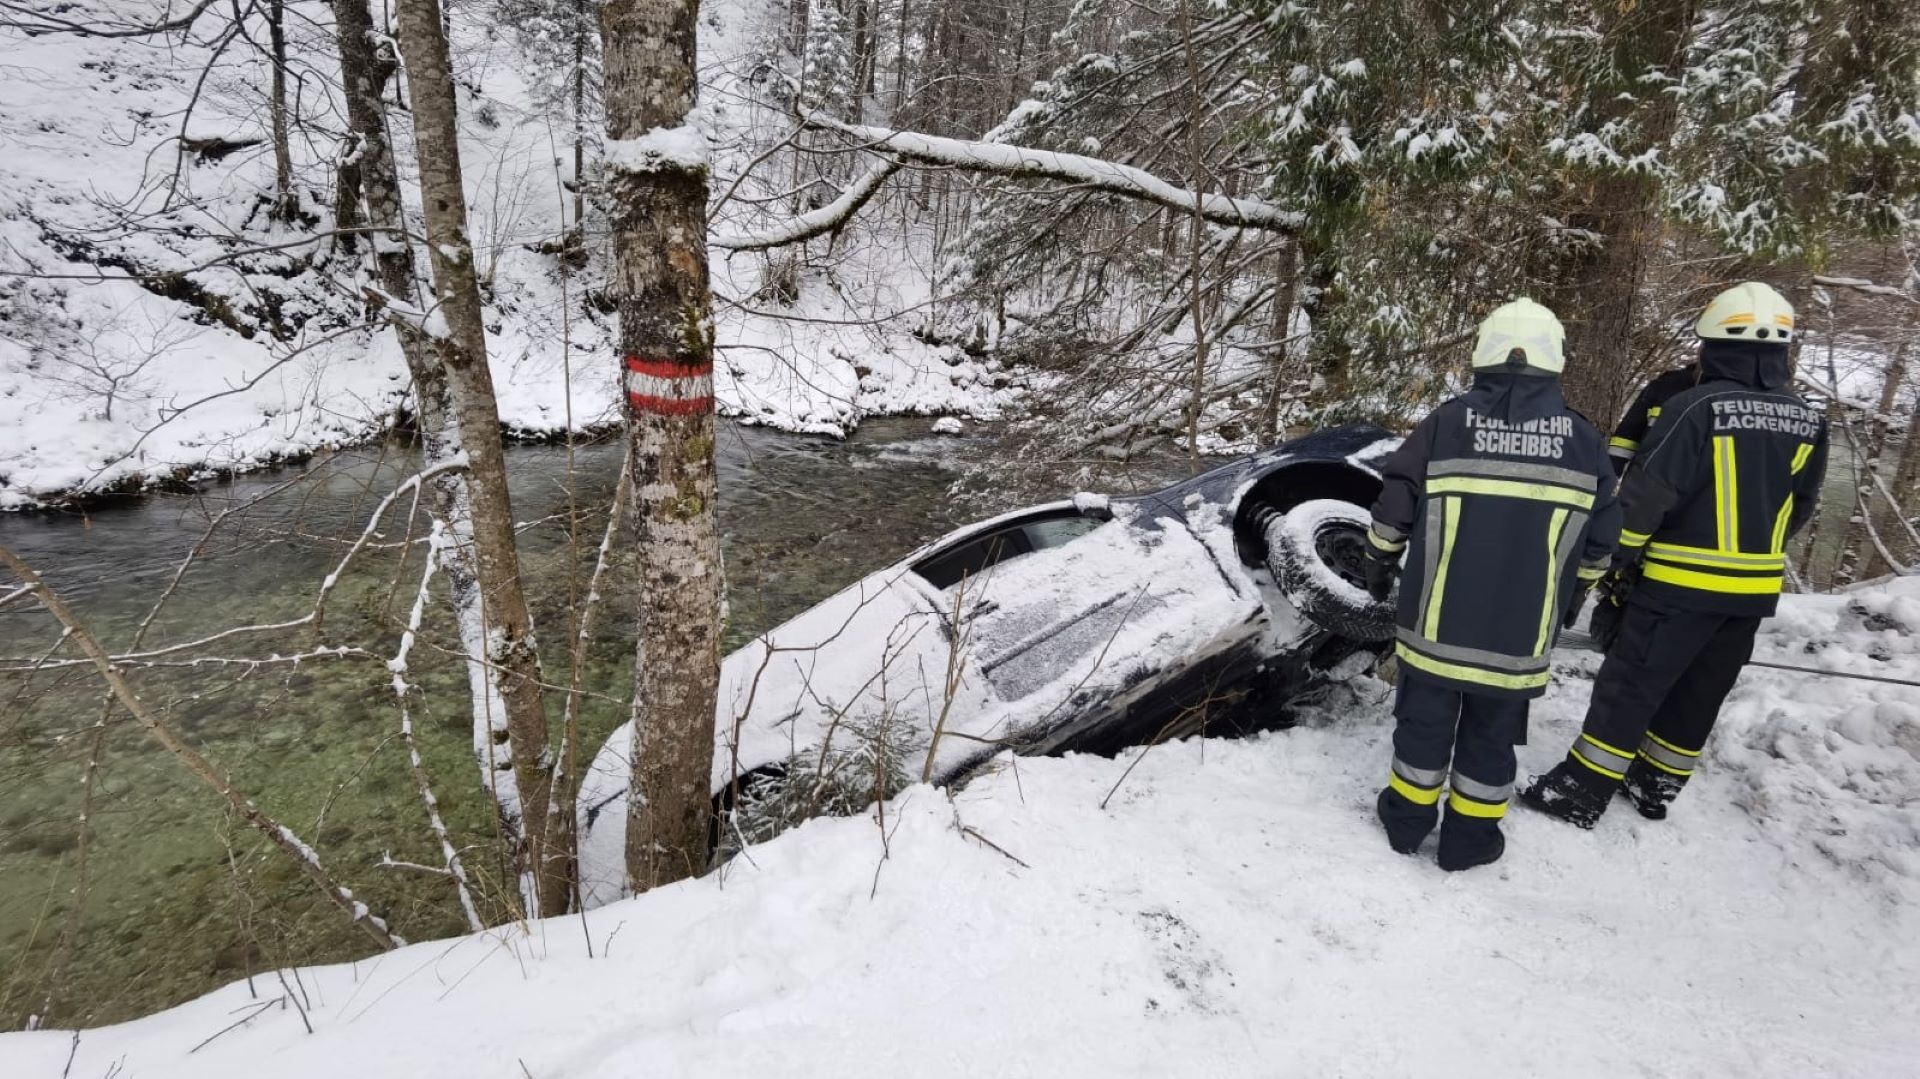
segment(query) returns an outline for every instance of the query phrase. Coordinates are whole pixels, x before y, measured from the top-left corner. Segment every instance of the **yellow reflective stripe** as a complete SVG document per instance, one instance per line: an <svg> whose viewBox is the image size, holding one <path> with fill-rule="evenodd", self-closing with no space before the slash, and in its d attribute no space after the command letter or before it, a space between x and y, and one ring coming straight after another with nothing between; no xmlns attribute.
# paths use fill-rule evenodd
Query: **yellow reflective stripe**
<svg viewBox="0 0 1920 1079"><path fill-rule="evenodd" d="M1622 547L1640 547L1646 544L1650 538L1650 534L1637 532L1623 528L1620 534L1619 542Z"/></svg>
<svg viewBox="0 0 1920 1079"><path fill-rule="evenodd" d="M1794 504L1794 497L1789 494L1777 515L1772 534L1771 551L1776 555L1783 555L1789 521Z"/></svg>
<svg viewBox="0 0 1920 1079"><path fill-rule="evenodd" d="M1591 491L1579 491L1547 484L1477 477L1441 477L1429 480L1427 487L1428 494L1480 494L1554 503L1590 512L1596 497Z"/></svg>
<svg viewBox="0 0 1920 1079"><path fill-rule="evenodd" d="M1782 577L1778 574L1762 577L1739 577L1689 570L1649 561L1644 568L1645 579L1709 592L1750 595L1778 594L1782 588Z"/></svg>
<svg viewBox="0 0 1920 1079"><path fill-rule="evenodd" d="M1391 553L1397 553L1406 547L1406 541L1389 541L1370 528L1367 533L1367 537L1372 546L1380 550Z"/></svg>
<svg viewBox="0 0 1920 1079"><path fill-rule="evenodd" d="M1720 566L1729 568L1759 570L1784 568L1784 559L1777 553L1752 553L1736 551L1723 551L1662 542L1649 544L1647 552L1650 557Z"/></svg>
<svg viewBox="0 0 1920 1079"><path fill-rule="evenodd" d="M1660 746L1675 753L1686 757L1697 758L1701 751L1684 749L1648 731L1645 737Z"/></svg>
<svg viewBox="0 0 1920 1079"><path fill-rule="evenodd" d="M1415 651L1402 643L1395 650L1400 661L1415 668L1439 676L1498 689L1521 690L1544 687L1550 679L1550 672L1545 670L1526 674L1501 673L1438 660Z"/></svg>
<svg viewBox="0 0 1920 1079"><path fill-rule="evenodd" d="M1663 410L1661 406L1653 406L1648 409L1646 414L1649 421L1656 419L1660 416Z"/></svg>
<svg viewBox="0 0 1920 1079"><path fill-rule="evenodd" d="M1444 597L1446 582L1458 528L1460 508L1456 499L1444 498L1440 502L1443 521L1443 536L1434 579L1430 586L1430 596L1425 614L1424 636L1431 640L1438 638L1438 621Z"/></svg>
<svg viewBox="0 0 1920 1079"><path fill-rule="evenodd" d="M1415 786L1396 774L1389 774L1389 786L1408 800L1419 805L1429 806L1438 803L1441 793L1438 787L1428 789Z"/></svg>
<svg viewBox="0 0 1920 1079"><path fill-rule="evenodd" d="M1544 597L1538 635L1532 655L1539 656L1545 652L1556 612L1559 575L1556 557L1569 514L1569 509L1559 508L1553 511L1547 537L1547 566Z"/></svg>
<svg viewBox="0 0 1920 1079"><path fill-rule="evenodd" d="M1687 778L1691 777L1691 772L1673 768L1655 759L1643 751L1638 754L1638 760L1659 770L1678 777Z"/></svg>
<svg viewBox="0 0 1920 1079"><path fill-rule="evenodd" d="M1740 550L1738 530L1737 457L1733 436L1717 436L1713 439L1716 528L1717 551L1736 552Z"/></svg>
<svg viewBox="0 0 1920 1079"><path fill-rule="evenodd" d="M1609 444L1612 447L1633 451L1638 449L1639 445L1639 441L1618 436L1616 436L1610 439Z"/></svg>
<svg viewBox="0 0 1920 1079"><path fill-rule="evenodd" d="M1603 566L1582 566L1577 569L1577 576L1580 580L1590 582L1596 581L1605 576L1607 569Z"/></svg>
<svg viewBox="0 0 1920 1079"><path fill-rule="evenodd" d="M1815 447L1813 443L1802 443L1798 448L1791 464L1790 472L1797 475L1805 466Z"/></svg>
<svg viewBox="0 0 1920 1079"><path fill-rule="evenodd" d="M1631 760L1634 754L1617 748L1602 741L1589 734L1583 732L1580 738L1616 756L1626 760Z"/></svg>
<svg viewBox="0 0 1920 1079"><path fill-rule="evenodd" d="M1569 752L1569 759L1573 760L1599 774L1615 780L1620 780L1624 778L1624 773L1611 770L1600 766L1587 759L1577 752Z"/></svg>
<svg viewBox="0 0 1920 1079"><path fill-rule="evenodd" d="M1508 803L1504 801L1497 803L1487 803L1479 802L1463 797L1457 792L1450 792L1448 803L1449 809L1464 816L1486 819L1499 819L1505 815Z"/></svg>

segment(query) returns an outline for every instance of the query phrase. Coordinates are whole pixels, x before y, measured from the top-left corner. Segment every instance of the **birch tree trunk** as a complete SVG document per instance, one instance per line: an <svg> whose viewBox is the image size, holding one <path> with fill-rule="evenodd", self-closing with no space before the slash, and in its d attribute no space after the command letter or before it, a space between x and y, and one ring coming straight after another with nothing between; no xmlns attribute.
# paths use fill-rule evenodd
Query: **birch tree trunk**
<svg viewBox="0 0 1920 1079"><path fill-rule="evenodd" d="M420 308L412 247L406 239L401 187L386 126L384 91L395 69L395 58L377 42L367 0L332 0L349 122L357 142L355 170L364 195L372 237L376 277L385 296L407 308ZM444 525L443 535L450 538L435 549L468 666L474 752L483 784L493 798L508 841L519 847L521 826L505 698L497 669L487 661L487 635L473 534L472 504L464 472L454 469L436 476L430 485L430 513ZM448 343L425 332L416 319L396 318L392 321L412 378L426 469L446 463L461 451L442 350Z"/></svg>
<svg viewBox="0 0 1920 1079"><path fill-rule="evenodd" d="M482 309L470 240L457 134L457 106L440 0L396 0L398 38L408 66L408 85L425 212L425 230L434 282L433 315L425 325L444 377L447 418L430 426L423 403L422 430L438 430L445 441L428 451L468 457L469 478L462 507L457 492L449 492L450 544L440 552L451 562L469 550L478 587L468 599L454 598L463 640L477 651L491 677L475 694L487 700L489 776L505 823L517 827L517 857L531 915L565 913L572 859L563 838L572 832L549 819L552 770L540 666L520 575L497 407L487 360Z"/></svg>
<svg viewBox="0 0 1920 1079"><path fill-rule="evenodd" d="M696 96L697 0L608 0L601 12L616 264L615 275L641 578L633 719L634 753L626 839L627 881L635 893L703 872L708 858L722 572L715 514L713 351L706 246L707 166L699 135L685 123Z"/></svg>

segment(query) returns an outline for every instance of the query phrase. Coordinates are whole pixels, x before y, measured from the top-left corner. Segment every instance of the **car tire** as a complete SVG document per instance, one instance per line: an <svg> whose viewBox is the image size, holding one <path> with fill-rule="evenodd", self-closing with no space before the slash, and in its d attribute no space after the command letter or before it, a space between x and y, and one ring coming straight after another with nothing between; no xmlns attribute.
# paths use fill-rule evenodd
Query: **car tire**
<svg viewBox="0 0 1920 1079"><path fill-rule="evenodd" d="M1309 621L1339 636L1366 642L1383 642L1394 638L1396 611L1393 601L1374 601L1364 589L1365 536L1370 523L1366 510L1336 498L1307 501L1266 521L1267 564L1282 595Z"/></svg>

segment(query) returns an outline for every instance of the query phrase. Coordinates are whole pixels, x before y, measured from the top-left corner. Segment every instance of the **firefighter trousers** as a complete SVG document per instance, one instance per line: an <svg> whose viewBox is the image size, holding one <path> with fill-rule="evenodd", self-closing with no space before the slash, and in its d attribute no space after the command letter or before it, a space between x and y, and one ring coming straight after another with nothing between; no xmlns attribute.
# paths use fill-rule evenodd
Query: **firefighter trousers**
<svg viewBox="0 0 1920 1079"><path fill-rule="evenodd" d="M1609 796L1629 771L1655 781L1668 801L1692 774L1723 703L1752 652L1760 617L1671 609L1635 602L1631 597L1623 614L1620 632L1597 676L1583 730L1570 752L1568 773L1596 796Z"/></svg>
<svg viewBox="0 0 1920 1079"><path fill-rule="evenodd" d="M1516 772L1515 745L1524 742L1530 701L1521 696L1461 691L1401 666L1395 708L1394 753L1388 787L1379 811L1394 849L1412 851L1440 820L1443 785L1448 788L1440 849L1441 862L1471 863L1500 844L1499 826L1507 808Z"/></svg>

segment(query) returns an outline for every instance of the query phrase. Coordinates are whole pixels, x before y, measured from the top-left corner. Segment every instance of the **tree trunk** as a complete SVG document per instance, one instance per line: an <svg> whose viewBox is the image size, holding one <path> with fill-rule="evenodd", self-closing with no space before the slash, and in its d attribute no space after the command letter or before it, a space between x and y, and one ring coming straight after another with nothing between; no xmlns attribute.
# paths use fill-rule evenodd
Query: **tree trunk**
<svg viewBox="0 0 1920 1079"><path fill-rule="evenodd" d="M585 198L586 119L585 114L587 75L586 53L589 22L588 0L574 0L574 45L572 91L573 127L573 217L572 232L582 246L586 243L584 228Z"/></svg>
<svg viewBox="0 0 1920 1079"><path fill-rule="evenodd" d="M275 189L271 215L277 221L291 221L298 210L298 201L293 186L286 92L287 51L284 30L284 0L269 0L266 6L269 35L271 68L269 113L275 166Z"/></svg>
<svg viewBox="0 0 1920 1079"><path fill-rule="evenodd" d="M413 251L406 237L401 188L386 125L384 90L397 65L391 53L377 46L367 0L333 0L349 123L359 143L356 168L365 197L368 227L372 230L376 276L385 295L407 308L419 308ZM488 662L486 614L473 542L472 502L466 476L458 470L437 475L430 483L430 512L445 525L444 535L461 539L440 545L436 553L448 585L450 605L467 661L472 714L473 746L483 785L494 799L507 838L519 849L521 826L506 705L499 670ZM454 416L444 354L448 342L425 333L416 320L397 318L392 321L411 375L426 468L447 462L460 452L461 441Z"/></svg>
<svg viewBox="0 0 1920 1079"><path fill-rule="evenodd" d="M707 168L693 129L683 126L696 97L697 0L609 0L602 9L608 137L628 141L610 178L620 329L641 578L633 710L634 746L625 851L629 886L637 892L704 872L708 860L722 575L715 512L713 350L706 240Z"/></svg>
<svg viewBox="0 0 1920 1079"><path fill-rule="evenodd" d="M442 427L451 453L465 453L469 462L468 513L453 512L454 520L470 515L471 535L452 534L452 546L472 549L478 585L476 610L456 612L467 621L462 638L484 626L484 658L498 683L499 702L491 717L487 750L495 767L495 790L504 818L519 825L519 860L532 914L545 916L565 912L571 855L552 841L570 832L548 820L552 769L538 655L520 576L497 407L487 361L482 308L470 241L457 135L457 104L439 0L396 0L398 36L406 61L434 292L430 329L446 378L451 417Z"/></svg>
<svg viewBox="0 0 1920 1079"><path fill-rule="evenodd" d="M1651 250L1660 238L1657 182L1641 173L1608 172L1592 178L1567 217L1569 225L1596 234L1600 245L1561 270L1551 304L1566 326L1568 366L1563 383L1569 403L1607 429L1619 418L1643 373L1633 368L1637 300ZM1673 0L1669 3L1604 5L1607 74L1590 80L1585 112L1587 130L1597 130L1610 123L1636 121L1639 136L1634 145L1614 148L1627 157L1646 147L1664 147L1673 134L1678 113L1671 95L1643 81L1649 72L1677 79L1693 29L1695 0Z"/></svg>
<svg viewBox="0 0 1920 1079"><path fill-rule="evenodd" d="M1881 497L1872 477L1886 478L1882 460L1891 432L1888 419L1898 404L1899 393L1906 381L1910 343L1904 342L1898 346L1885 375L1876 415L1869 421L1866 451L1867 461L1861 466L1867 473L1867 506L1877 508L1875 523L1880 535L1892 547L1897 547L1902 530L1896 518L1913 510L1904 500L1897 506L1889 505L1886 499ZM1858 564L1864 567L1860 577L1867 580L1893 571L1877 547L1865 538L1866 523L1863 519L1859 526L1860 535L1856 537L1850 528L1847 545L1859 544ZM1909 429L1907 439L1908 445L1903 448L1901 465L1910 457L1914 433ZM1895 475L1896 484L1888 486L1895 499L1903 499Z"/></svg>
<svg viewBox="0 0 1920 1079"><path fill-rule="evenodd" d="M1274 445L1278 440L1280 404L1290 375L1288 359L1291 350L1288 340L1291 328L1293 311L1297 301L1299 278L1299 250L1297 242L1286 242L1276 257L1276 278L1271 321L1271 335L1275 343L1272 348L1269 379L1258 428L1258 441L1262 447Z"/></svg>

